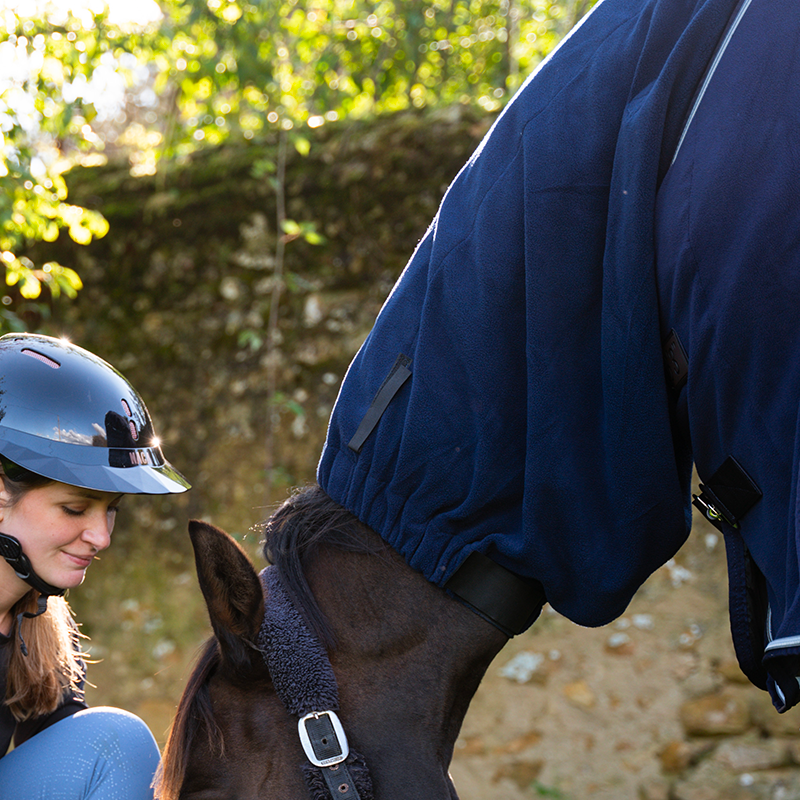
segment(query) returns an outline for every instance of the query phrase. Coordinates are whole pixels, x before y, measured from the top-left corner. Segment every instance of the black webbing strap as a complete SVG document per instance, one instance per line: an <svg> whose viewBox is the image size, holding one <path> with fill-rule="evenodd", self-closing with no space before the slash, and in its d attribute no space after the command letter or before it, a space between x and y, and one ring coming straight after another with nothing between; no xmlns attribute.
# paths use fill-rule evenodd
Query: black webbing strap
<svg viewBox="0 0 800 800"><path fill-rule="evenodd" d="M473 550L446 583L445 588L509 637L521 633L529 627L538 616L546 600L544 590L539 581L524 579L498 564L484 554Z"/></svg>
<svg viewBox="0 0 800 800"><path fill-rule="evenodd" d="M332 721L332 712L328 712L307 717L300 723L305 725L305 729L308 739L316 760L322 762L317 766L325 782L331 797L335 800L361 800L353 778L347 765L347 760L340 760L333 764L325 763L336 758L341 758L345 752Z"/></svg>
<svg viewBox="0 0 800 800"><path fill-rule="evenodd" d="M335 800L360 800L360 796L357 791L352 777L345 762L344 762L320 769L331 796Z"/></svg>
<svg viewBox="0 0 800 800"><path fill-rule="evenodd" d="M366 440L375 428L390 402L411 374L409 367L411 363L411 359L401 353L396 360L389 374L380 387L354 435L347 446L356 453L360 452Z"/></svg>

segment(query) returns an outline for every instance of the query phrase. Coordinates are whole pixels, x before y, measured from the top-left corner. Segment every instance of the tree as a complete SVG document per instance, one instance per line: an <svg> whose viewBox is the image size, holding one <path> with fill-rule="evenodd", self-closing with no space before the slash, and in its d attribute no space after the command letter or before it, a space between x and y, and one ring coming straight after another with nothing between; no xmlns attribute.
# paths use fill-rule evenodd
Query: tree
<svg viewBox="0 0 800 800"><path fill-rule="evenodd" d="M273 0L267 3L250 3L237 0L162 0L166 18L153 37L141 41L158 67L158 89L172 98L169 127L165 126L165 146L167 153L182 153L201 142L216 143L234 133L250 138L265 127L319 126L329 121L453 103L475 103L489 111L498 110L529 73L595 0L315 0Z"/></svg>

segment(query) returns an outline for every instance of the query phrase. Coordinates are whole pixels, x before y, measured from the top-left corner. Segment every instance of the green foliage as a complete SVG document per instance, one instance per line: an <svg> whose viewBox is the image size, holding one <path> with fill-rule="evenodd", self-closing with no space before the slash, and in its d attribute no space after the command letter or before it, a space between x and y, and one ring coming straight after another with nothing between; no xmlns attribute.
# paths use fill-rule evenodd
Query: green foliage
<svg viewBox="0 0 800 800"><path fill-rule="evenodd" d="M0 256L7 284L0 311L0 330L24 324L20 317L26 302L39 299L38 314L53 297L73 297L82 285L74 270L52 262L39 266L21 256L34 241L54 241L62 230L81 245L108 232L101 214L69 203L63 173L74 164L97 158L103 152L103 84L126 84L134 97L134 73L147 75L145 88L158 104L147 114L134 115L117 144L128 146L134 175L156 172L158 159L172 159L239 135L249 140L265 129L277 130L302 155L307 155L311 144L301 131L345 118L361 118L408 108L465 103L496 111L595 0L252 0L159 0L163 16L159 24L113 25L102 0L75 0L69 7L42 0L0 0ZM281 246L300 237L313 244L323 241L313 224L280 217ZM280 196L284 190L275 159L256 165Z"/></svg>
<svg viewBox="0 0 800 800"><path fill-rule="evenodd" d="M40 298L44 286L52 297L73 297L83 284L75 271L52 261L39 266L19 254L30 242L55 240L63 228L76 243L85 244L106 234L108 226L100 213L67 203L67 190L62 174L71 163L64 158L63 143L68 141L75 159L98 148L102 144L90 126L97 110L86 98L86 91L96 70L107 67L111 48L101 15L63 16L48 6L35 18L23 16L14 3L6 3L0 11L0 129L0 262L5 270L6 291L2 294L3 312L0 316L0 331L21 327L20 313L32 307L25 302ZM36 305L36 318L41 318L44 306Z"/></svg>
<svg viewBox="0 0 800 800"><path fill-rule="evenodd" d="M496 110L595 0L319 0L313 3L291 0L251 3L240 0L162 0L166 20L146 43L159 69L159 90L165 92L172 85L175 99L172 111L178 118L167 146L178 154L200 143L217 143L234 131L250 138L267 126L290 129L302 122L314 128L332 120L390 112L407 108L473 102L488 110Z"/></svg>

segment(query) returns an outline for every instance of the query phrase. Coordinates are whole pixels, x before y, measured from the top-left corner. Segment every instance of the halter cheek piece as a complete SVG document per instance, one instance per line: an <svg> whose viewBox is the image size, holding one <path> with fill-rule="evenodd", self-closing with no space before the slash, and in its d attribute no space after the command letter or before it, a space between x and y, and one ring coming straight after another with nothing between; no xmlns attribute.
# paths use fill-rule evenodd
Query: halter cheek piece
<svg viewBox="0 0 800 800"><path fill-rule="evenodd" d="M0 554L13 569L18 577L26 582L33 588L40 593L37 603L37 609L36 613L22 612L17 617L17 626L19 631L22 618L34 618L44 613L47 608L47 600L49 596L63 596L66 590L49 584L36 574L27 556L23 552L21 544L16 538L0 532ZM24 655L28 656L28 650L20 630L19 635L21 649Z"/></svg>
<svg viewBox="0 0 800 800"><path fill-rule="evenodd" d="M343 727L336 712L339 708L338 687L328 655L317 637L312 633L285 590L275 567L268 567L261 574L266 599L264 620L258 636L256 649L260 651L270 672L275 690L289 714L298 719L298 734L308 762L301 767L312 800L372 800L374 796L371 780L364 758L350 749Z"/></svg>

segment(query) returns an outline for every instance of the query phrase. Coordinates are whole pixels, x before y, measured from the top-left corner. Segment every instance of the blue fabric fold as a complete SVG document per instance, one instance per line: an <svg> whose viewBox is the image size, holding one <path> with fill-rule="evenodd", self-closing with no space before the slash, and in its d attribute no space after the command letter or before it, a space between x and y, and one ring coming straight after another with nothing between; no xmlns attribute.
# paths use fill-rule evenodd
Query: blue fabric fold
<svg viewBox="0 0 800 800"><path fill-rule="evenodd" d="M472 550L479 550L523 577L540 580L553 607L581 625L602 625L622 613L639 585L678 550L689 531L691 454L675 445L661 349L654 263L653 218L658 187L671 162L693 94L735 5L733 0L604 0L522 87L448 190L435 219L397 283L345 377L331 420L317 475L323 489L381 535L428 579L441 586ZM400 352L411 359L411 377L396 394L357 456L346 447Z"/></svg>

